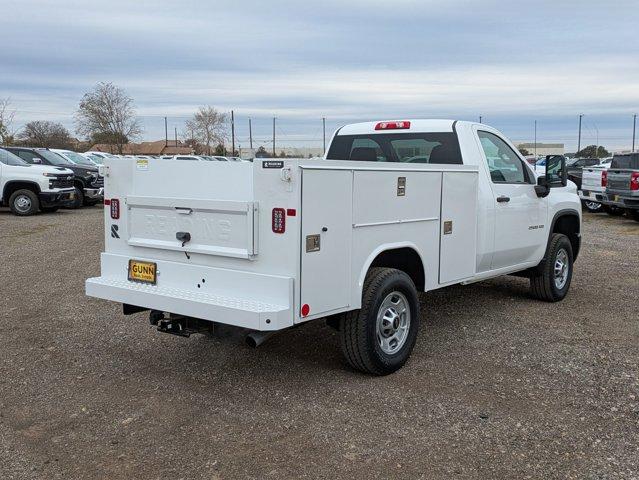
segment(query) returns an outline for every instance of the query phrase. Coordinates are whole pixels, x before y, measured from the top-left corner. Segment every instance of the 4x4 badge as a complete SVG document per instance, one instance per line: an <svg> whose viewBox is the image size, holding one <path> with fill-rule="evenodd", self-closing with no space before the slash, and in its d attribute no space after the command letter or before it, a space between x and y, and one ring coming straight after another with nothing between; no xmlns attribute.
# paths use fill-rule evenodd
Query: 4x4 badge
<svg viewBox="0 0 639 480"><path fill-rule="evenodd" d="M118 225L114 224L112 225L111 226L111 237L114 238L118 239L120 238L118 232Z"/></svg>

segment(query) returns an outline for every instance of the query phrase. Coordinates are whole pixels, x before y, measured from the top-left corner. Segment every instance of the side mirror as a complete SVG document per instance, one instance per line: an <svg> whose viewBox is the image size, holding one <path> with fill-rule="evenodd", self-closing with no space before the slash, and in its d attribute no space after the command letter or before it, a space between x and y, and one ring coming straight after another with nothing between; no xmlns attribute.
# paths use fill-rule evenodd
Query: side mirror
<svg viewBox="0 0 639 480"><path fill-rule="evenodd" d="M547 183L546 178L545 176L540 176L537 180L537 184L534 188L536 193L539 198L543 198L547 196L550 192L550 188Z"/></svg>
<svg viewBox="0 0 639 480"><path fill-rule="evenodd" d="M550 188L553 187L567 186L567 177L566 158L562 155L548 155L546 157L545 174L543 178L545 179L545 185Z"/></svg>

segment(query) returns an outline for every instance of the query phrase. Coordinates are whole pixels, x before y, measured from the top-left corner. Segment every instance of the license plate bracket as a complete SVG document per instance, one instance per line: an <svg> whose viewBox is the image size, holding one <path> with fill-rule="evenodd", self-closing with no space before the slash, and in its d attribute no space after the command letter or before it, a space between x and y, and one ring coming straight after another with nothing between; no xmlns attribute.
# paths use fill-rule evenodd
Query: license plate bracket
<svg viewBox="0 0 639 480"><path fill-rule="evenodd" d="M128 280L135 282L155 285L157 282L157 263L130 259L128 265Z"/></svg>

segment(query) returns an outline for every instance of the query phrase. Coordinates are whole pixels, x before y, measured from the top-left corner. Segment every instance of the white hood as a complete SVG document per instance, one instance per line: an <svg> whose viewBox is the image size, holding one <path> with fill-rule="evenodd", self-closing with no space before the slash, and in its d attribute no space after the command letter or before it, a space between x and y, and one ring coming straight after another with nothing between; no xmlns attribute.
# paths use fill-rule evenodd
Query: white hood
<svg viewBox="0 0 639 480"><path fill-rule="evenodd" d="M44 173L52 173L64 175L73 175L73 171L69 169L62 167L58 167L43 165L30 164L23 167L28 168L32 171Z"/></svg>

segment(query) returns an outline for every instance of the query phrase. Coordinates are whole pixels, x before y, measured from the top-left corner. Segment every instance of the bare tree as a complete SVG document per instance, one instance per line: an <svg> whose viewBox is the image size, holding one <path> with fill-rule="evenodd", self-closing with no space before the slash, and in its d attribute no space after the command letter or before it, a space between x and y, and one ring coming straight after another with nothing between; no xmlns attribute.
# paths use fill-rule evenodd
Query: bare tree
<svg viewBox="0 0 639 480"><path fill-rule="evenodd" d="M201 106L191 119L186 121L186 130L193 133L194 138L206 146L206 154L211 155L211 145L222 143L227 136L227 115L218 111L211 106Z"/></svg>
<svg viewBox="0 0 639 480"><path fill-rule="evenodd" d="M49 121L31 121L25 125L19 134L18 137L21 142L33 147L61 148L69 148L71 145L71 136L68 130L62 124Z"/></svg>
<svg viewBox="0 0 639 480"><path fill-rule="evenodd" d="M142 133L142 127L137 119L132 98L128 96L123 89L110 83L100 82L92 91L85 94L81 100L76 115L76 129L79 134L87 136L95 143L106 143L115 145L118 153L122 153L123 145L134 139Z"/></svg>
<svg viewBox="0 0 639 480"><path fill-rule="evenodd" d="M0 99L0 144L9 145L13 142L14 136L11 130L11 126L16 112L10 108L11 104L10 98L6 98Z"/></svg>

